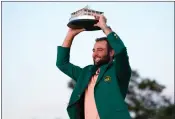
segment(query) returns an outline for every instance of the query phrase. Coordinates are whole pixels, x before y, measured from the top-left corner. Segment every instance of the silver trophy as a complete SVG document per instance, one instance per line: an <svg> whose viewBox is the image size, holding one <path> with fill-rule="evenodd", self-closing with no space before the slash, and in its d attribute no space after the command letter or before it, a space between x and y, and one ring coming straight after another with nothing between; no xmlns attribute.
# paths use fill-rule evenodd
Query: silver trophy
<svg viewBox="0 0 175 119"><path fill-rule="evenodd" d="M93 10L88 7L90 6L87 6L83 8L79 10L78 10L75 12L71 13L71 18L69 20L69 24L68 22L67 26L74 29L77 29L84 28L88 31L100 30L102 29L96 26L93 25L96 24L98 22L93 15L94 14L103 14L103 12Z"/></svg>

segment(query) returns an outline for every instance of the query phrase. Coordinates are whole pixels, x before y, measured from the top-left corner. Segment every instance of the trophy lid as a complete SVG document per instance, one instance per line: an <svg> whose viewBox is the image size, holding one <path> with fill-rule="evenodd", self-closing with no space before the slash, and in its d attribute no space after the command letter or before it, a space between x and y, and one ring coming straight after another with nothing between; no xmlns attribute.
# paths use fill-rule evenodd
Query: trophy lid
<svg viewBox="0 0 175 119"><path fill-rule="evenodd" d="M103 12L98 11L91 9L90 8L88 5L83 8L71 13L71 18L69 20L68 27L73 28L84 28L89 31L96 30L100 30L100 28L99 27L95 27L94 24L96 24L98 22L93 15L94 14L103 14Z"/></svg>
<svg viewBox="0 0 175 119"><path fill-rule="evenodd" d="M98 14L103 14L103 12L98 11L91 9L90 9L89 5L86 5L85 7L76 11L71 13L71 15L77 15L78 13L82 13L86 14L87 13L88 14L89 12L89 15L93 13Z"/></svg>

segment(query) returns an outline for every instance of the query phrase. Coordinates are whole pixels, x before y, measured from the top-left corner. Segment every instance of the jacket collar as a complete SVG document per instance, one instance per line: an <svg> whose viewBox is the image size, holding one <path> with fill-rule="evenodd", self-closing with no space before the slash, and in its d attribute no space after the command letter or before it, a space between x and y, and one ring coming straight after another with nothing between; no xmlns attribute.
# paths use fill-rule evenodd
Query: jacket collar
<svg viewBox="0 0 175 119"><path fill-rule="evenodd" d="M89 67L89 71L91 72L91 76L95 74L95 73L98 69L99 68L100 68L100 72L95 86L98 84L101 79L108 68L112 65L113 61L112 61L107 64L102 65L101 67L97 67L96 65L91 65L91 67Z"/></svg>

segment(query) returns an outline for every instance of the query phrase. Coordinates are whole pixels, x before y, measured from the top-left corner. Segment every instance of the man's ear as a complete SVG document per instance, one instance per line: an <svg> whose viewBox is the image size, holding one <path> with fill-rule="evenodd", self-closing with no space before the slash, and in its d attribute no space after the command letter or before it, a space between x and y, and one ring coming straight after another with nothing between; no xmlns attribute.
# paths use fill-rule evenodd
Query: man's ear
<svg viewBox="0 0 175 119"><path fill-rule="evenodd" d="M113 59L115 52L113 49L110 51L110 57L112 57Z"/></svg>

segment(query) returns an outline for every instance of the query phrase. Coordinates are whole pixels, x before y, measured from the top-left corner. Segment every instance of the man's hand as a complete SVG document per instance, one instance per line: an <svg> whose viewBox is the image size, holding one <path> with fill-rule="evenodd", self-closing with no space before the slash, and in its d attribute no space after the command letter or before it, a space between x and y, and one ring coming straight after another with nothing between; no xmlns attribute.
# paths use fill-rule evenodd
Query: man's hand
<svg viewBox="0 0 175 119"><path fill-rule="evenodd" d="M105 16L104 15L100 15L94 14L93 17L94 15L95 19L99 21L99 22L94 25L95 26L97 26L101 28L102 29L106 28L108 26L106 24L107 20Z"/></svg>
<svg viewBox="0 0 175 119"><path fill-rule="evenodd" d="M68 35L72 36L73 37L74 37L80 33L81 32L86 30L84 29L75 29L69 28L68 33Z"/></svg>
<svg viewBox="0 0 175 119"><path fill-rule="evenodd" d="M97 26L101 28L106 35L107 35L111 32L113 31L108 27L106 23L107 23L107 20L105 16L104 15L100 15L94 14L92 15L94 16L97 21L98 19L98 23L97 23L93 26Z"/></svg>
<svg viewBox="0 0 175 119"><path fill-rule="evenodd" d="M62 45L62 47L71 47L72 43L73 40L76 35L83 31L85 31L85 29L75 29L69 28L68 32L64 41Z"/></svg>

